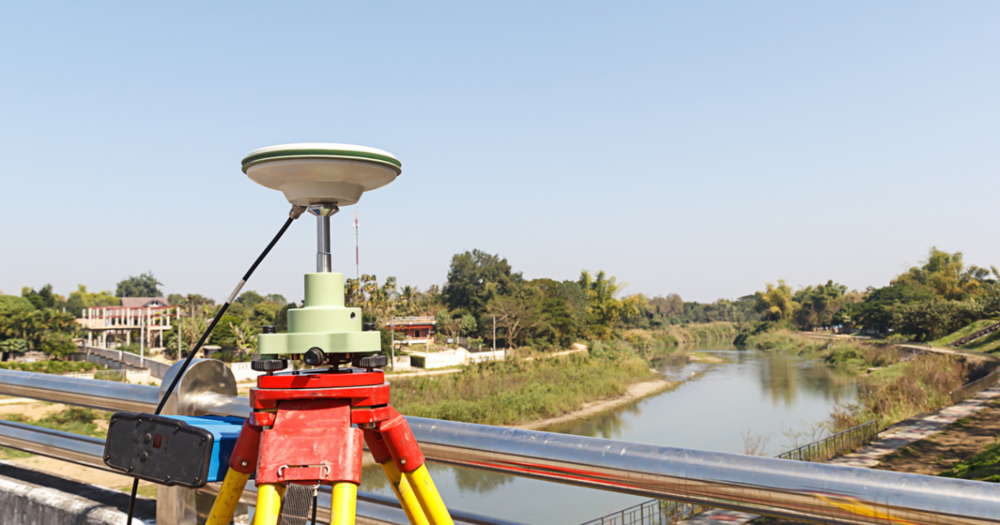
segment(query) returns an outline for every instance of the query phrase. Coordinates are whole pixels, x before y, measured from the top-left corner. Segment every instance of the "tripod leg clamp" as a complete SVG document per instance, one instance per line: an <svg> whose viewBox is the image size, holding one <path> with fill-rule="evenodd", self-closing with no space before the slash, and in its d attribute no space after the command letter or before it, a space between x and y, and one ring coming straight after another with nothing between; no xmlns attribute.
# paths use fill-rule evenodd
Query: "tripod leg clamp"
<svg viewBox="0 0 1000 525"><path fill-rule="evenodd" d="M378 429L391 456L401 473L413 472L425 463L425 459L418 445L404 416L394 409L391 409L391 414L389 418L378 425Z"/></svg>

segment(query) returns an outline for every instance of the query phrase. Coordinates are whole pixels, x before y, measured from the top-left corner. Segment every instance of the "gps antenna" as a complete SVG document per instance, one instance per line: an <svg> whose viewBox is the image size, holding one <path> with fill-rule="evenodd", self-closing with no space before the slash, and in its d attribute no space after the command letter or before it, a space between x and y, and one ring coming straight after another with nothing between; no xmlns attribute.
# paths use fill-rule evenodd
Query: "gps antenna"
<svg viewBox="0 0 1000 525"><path fill-rule="evenodd" d="M201 337L186 358L178 372L174 377L156 409L154 414L159 415L163 409L166 402L174 391L176 386L193 359L237 296L242 288L259 265L293 222L305 212L306 206L293 205L288 218L275 236L250 267L226 301L217 313ZM136 501L139 478L134 478L130 497L126 524L131 525L133 520L135 501Z"/></svg>

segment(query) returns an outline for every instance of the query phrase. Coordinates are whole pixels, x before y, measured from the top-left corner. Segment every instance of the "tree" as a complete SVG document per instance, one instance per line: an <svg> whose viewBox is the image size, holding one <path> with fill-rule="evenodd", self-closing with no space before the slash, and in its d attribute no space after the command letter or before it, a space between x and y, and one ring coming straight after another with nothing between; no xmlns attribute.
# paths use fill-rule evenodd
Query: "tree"
<svg viewBox="0 0 1000 525"><path fill-rule="evenodd" d="M120 299L116 297L108 290L92 293L87 291L86 286L79 284L77 290L71 293L66 303L67 310L75 315L80 315L83 309L91 307L112 306L118 306L121 304Z"/></svg>
<svg viewBox="0 0 1000 525"><path fill-rule="evenodd" d="M237 336L233 328L235 326L241 326L244 320L240 318L227 313L219 321L209 338L209 344L213 345L217 345L223 348L238 348Z"/></svg>
<svg viewBox="0 0 1000 525"><path fill-rule="evenodd" d="M266 297L267 300L276 304L279 306L285 306L288 302L283 295L279 294L268 294Z"/></svg>
<svg viewBox="0 0 1000 525"><path fill-rule="evenodd" d="M611 336L623 313L623 304L615 297L624 286L617 284L615 277L607 277L603 271L599 271L596 278L592 278L588 271L583 270L578 283L587 293L588 300L586 314L587 327L595 338L605 339Z"/></svg>
<svg viewBox="0 0 1000 525"><path fill-rule="evenodd" d="M893 280L891 284L904 284L925 286L933 290L938 297L949 300L961 300L975 294L988 273L974 266L970 268L971 272L964 272L963 254L959 252L951 254L932 247L924 264L920 267L913 267Z"/></svg>
<svg viewBox="0 0 1000 525"><path fill-rule="evenodd" d="M412 315L416 298L419 292L417 291L416 287L410 285L406 285L401 288L399 293L400 307L403 311L405 315Z"/></svg>
<svg viewBox="0 0 1000 525"><path fill-rule="evenodd" d="M679 317L683 315L684 311L684 302L681 297L675 293L671 293L665 297L659 296L649 300L649 304L656 314L664 318L674 316Z"/></svg>
<svg viewBox="0 0 1000 525"><path fill-rule="evenodd" d="M955 331L976 320L982 316L982 305L974 301L950 301L936 298L932 300L905 305L896 310L893 323L898 331L924 341L936 339Z"/></svg>
<svg viewBox="0 0 1000 525"><path fill-rule="evenodd" d="M27 343L24 339L16 338L11 338L0 341L0 350L4 355L4 361L12 353L23 354L30 350Z"/></svg>
<svg viewBox="0 0 1000 525"><path fill-rule="evenodd" d="M36 292L35 290L29 287L22 287L22 297L30 302L36 309L53 308L55 305L56 298L52 293L52 284L46 284L41 290Z"/></svg>
<svg viewBox="0 0 1000 525"><path fill-rule="evenodd" d="M507 345L516 348L522 331L537 325L538 319L537 311L531 301L513 296L495 296L487 305L486 312L490 317L495 316L497 325L506 333L505 338Z"/></svg>
<svg viewBox="0 0 1000 525"><path fill-rule="evenodd" d="M436 331L447 334L449 337L453 338L457 336L459 332L459 325L458 318L456 318L445 308L440 309L435 316L435 327Z"/></svg>
<svg viewBox="0 0 1000 525"><path fill-rule="evenodd" d="M30 349L42 349L42 344L50 334L61 332L68 336L74 332L77 326L74 316L69 313L64 313L51 308L39 310L35 309L30 310L20 309L8 315L0 316L0 339L16 338L25 340Z"/></svg>
<svg viewBox="0 0 1000 525"><path fill-rule="evenodd" d="M243 293L234 301L252 310L257 304L267 301L265 297L254 291L250 290Z"/></svg>
<svg viewBox="0 0 1000 525"><path fill-rule="evenodd" d="M150 271L136 276L131 276L117 284L116 293L116 297L158 297L163 295L159 287L163 284L157 280Z"/></svg>
<svg viewBox="0 0 1000 525"><path fill-rule="evenodd" d="M7 295L0 295L0 316L6 317L22 311L30 311L36 308L29 300L22 297Z"/></svg>
<svg viewBox="0 0 1000 525"><path fill-rule="evenodd" d="M563 348L568 347L578 335L580 326L585 320L587 302L586 293L579 284L573 281L560 282L549 279L536 279L527 283L522 289L521 297L530 297L538 314L538 321L534 328L532 337ZM491 318L483 320L491 322Z"/></svg>
<svg viewBox="0 0 1000 525"><path fill-rule="evenodd" d="M513 273L507 261L499 256L486 253L477 249L453 256L448 274L447 282L442 292L445 305L450 309L463 308L478 318L485 312L487 304L493 297L511 295L514 288L522 279L521 273Z"/></svg>
<svg viewBox="0 0 1000 525"><path fill-rule="evenodd" d="M39 349L48 356L59 359L66 358L78 350L70 335L64 332L47 332L41 339Z"/></svg>
<svg viewBox="0 0 1000 525"><path fill-rule="evenodd" d="M378 284L377 275L362 274L360 279L346 279L345 288L346 304L351 307L358 307L363 309L364 316L371 319L379 326L384 326L396 312L398 304L397 282L395 277L388 277L383 285Z"/></svg>
<svg viewBox="0 0 1000 525"><path fill-rule="evenodd" d="M786 284L784 280L778 280L778 285L776 286L771 283L766 283L766 290L762 292L758 292L756 301L754 307L755 311L763 314L768 320L775 321L785 319L789 319L799 305L793 299L792 289Z"/></svg>
<svg viewBox="0 0 1000 525"><path fill-rule="evenodd" d="M894 327L896 310L904 305L933 300L936 296L934 291L928 287L917 283L894 283L889 286L876 289L871 287L868 288L861 303L845 305L842 309L847 311L837 314L839 321L850 321L846 325L854 325L866 330L883 333Z"/></svg>
<svg viewBox="0 0 1000 525"><path fill-rule="evenodd" d="M809 286L795 293L793 297L795 302L801 306L792 314L799 329L808 330L816 326L828 326L832 324L833 314L839 310L845 302L841 300L848 290L846 286L828 280L825 285Z"/></svg>

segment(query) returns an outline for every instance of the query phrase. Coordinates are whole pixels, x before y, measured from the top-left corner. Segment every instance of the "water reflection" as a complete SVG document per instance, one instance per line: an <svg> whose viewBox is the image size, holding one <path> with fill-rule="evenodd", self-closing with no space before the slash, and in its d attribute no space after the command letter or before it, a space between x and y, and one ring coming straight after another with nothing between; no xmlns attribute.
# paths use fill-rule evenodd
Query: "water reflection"
<svg viewBox="0 0 1000 525"><path fill-rule="evenodd" d="M854 379L829 367L820 360L804 360L800 358L781 355L774 355L760 362L760 381L764 391L770 395L773 403L782 403L786 406L794 405L798 396L803 392L820 396L835 403L842 399L846 387L854 385ZM749 356L743 356L744 361Z"/></svg>
<svg viewBox="0 0 1000 525"><path fill-rule="evenodd" d="M741 432L751 431L771 437L768 453L775 454L791 445L786 430L802 430L827 417L836 403L852 401L857 391L852 378L829 368L822 361L775 354L718 349L706 353L727 359L723 364L688 363L676 358L653 363L661 374L672 380L685 380L678 388L601 414L546 429L552 432L740 454L744 448ZM446 503L454 508L534 524L578 524L639 502L642 498L429 463L429 467ZM392 496L379 466L364 468L362 483L363 490Z"/></svg>

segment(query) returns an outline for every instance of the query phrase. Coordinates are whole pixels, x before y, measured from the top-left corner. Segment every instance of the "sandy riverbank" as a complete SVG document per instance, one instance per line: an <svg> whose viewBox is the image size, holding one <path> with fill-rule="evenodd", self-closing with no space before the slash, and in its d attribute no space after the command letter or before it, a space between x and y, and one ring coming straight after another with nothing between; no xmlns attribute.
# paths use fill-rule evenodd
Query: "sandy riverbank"
<svg viewBox="0 0 1000 525"><path fill-rule="evenodd" d="M515 426L515 428L534 430L541 429L558 424L588 417L670 389L675 387L680 383L661 379L637 383L629 386L625 395L617 398L598 401L587 403L580 409L561 416L528 422Z"/></svg>

